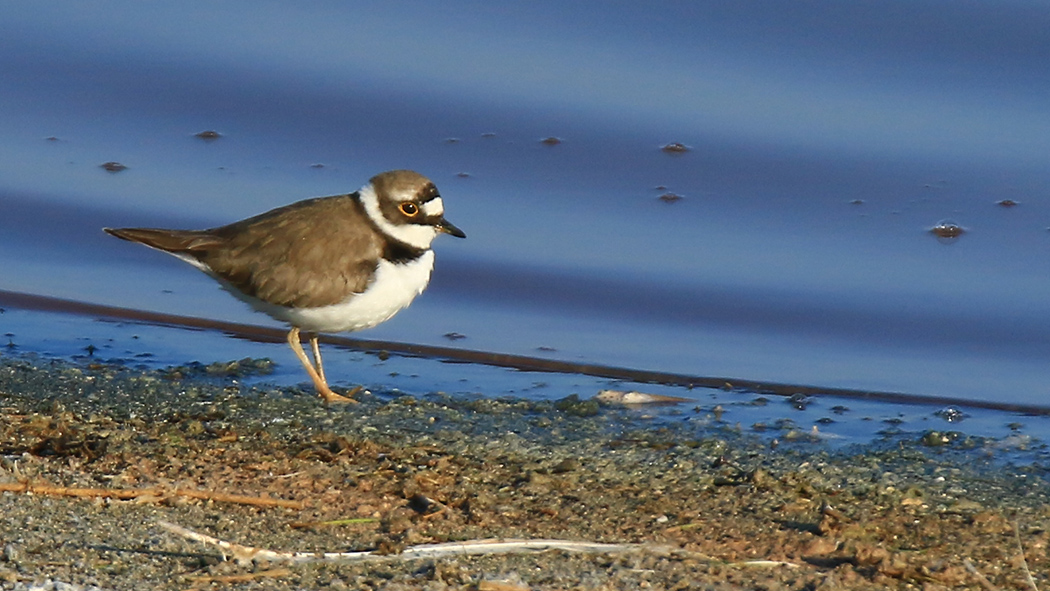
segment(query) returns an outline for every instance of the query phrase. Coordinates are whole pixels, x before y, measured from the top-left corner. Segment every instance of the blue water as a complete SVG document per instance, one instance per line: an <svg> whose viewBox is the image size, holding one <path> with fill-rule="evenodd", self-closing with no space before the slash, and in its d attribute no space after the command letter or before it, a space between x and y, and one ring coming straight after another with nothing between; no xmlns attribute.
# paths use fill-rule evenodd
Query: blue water
<svg viewBox="0 0 1050 591"><path fill-rule="evenodd" d="M690 374L1043 405L1050 399L1050 277L1045 260L1050 244L1050 11L1043 2L989 2L599 3L365 3L186 2L165 6L104 2L0 3L0 289L242 322L266 323L186 264L102 235L101 226L205 227L222 224L301 198L349 192L383 169L413 168L433 178L444 195L448 218L468 233L467 241L438 240L438 265L431 288L410 308L366 337L447 346L446 332L467 335L451 346L523 354L550 347L557 358ZM948 219L968 230L956 240L938 240L928 229ZM195 332L175 332L168 347L191 351ZM660 151L670 141L691 147L684 155ZM211 128L224 136L208 143L193 136ZM109 160L129 167L115 174L98 167ZM683 196L677 203L658 199L667 191ZM211 347L212 359L233 357Z"/></svg>

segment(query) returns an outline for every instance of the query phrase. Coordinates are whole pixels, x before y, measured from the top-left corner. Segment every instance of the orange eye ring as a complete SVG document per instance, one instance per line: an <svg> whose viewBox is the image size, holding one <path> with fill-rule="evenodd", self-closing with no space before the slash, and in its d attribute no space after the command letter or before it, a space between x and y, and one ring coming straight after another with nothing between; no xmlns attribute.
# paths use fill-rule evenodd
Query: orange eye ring
<svg viewBox="0 0 1050 591"><path fill-rule="evenodd" d="M399 207L400 211L405 215L410 217L414 217L419 214L419 209L417 205L411 202L404 202Z"/></svg>

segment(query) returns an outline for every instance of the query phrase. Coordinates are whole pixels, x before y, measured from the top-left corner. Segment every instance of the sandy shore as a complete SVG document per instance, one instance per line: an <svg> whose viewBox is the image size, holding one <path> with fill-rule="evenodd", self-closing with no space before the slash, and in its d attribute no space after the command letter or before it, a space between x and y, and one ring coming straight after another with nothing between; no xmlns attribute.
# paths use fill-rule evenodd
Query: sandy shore
<svg viewBox="0 0 1050 591"><path fill-rule="evenodd" d="M120 367L0 357L0 487L0 586L6 589L84 588L129 589L249 588L254 589L732 589L1025 588L1027 565L1040 588L1049 588L1046 470L1041 465L1005 466L992 442L963 437L934 447L917 437L841 452L813 443L777 446L712 417L703 429L640 424L632 414L582 401L467 400L435 395L422 399L364 396L362 404L326 408L309 393L293 389L239 387L195 369L146 372ZM615 544L620 546L502 554L406 558L402 553L420 545L507 538ZM163 528L164 521L229 542L281 552L373 552L367 562L246 560ZM252 372L248 362L231 371Z"/></svg>

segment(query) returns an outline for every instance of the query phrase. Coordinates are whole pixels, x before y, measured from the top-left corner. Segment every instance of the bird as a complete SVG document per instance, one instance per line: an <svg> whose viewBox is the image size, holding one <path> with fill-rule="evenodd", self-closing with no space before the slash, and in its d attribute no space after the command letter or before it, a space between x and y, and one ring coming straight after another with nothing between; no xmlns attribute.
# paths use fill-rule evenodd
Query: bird
<svg viewBox="0 0 1050 591"><path fill-rule="evenodd" d="M420 173L408 170L394 170L380 173L354 193L301 200L224 226L201 230L185 230L150 228L102 228L110 235L173 255L214 278L224 289L256 310L290 326L286 341L309 375L317 392L326 403L352 403L360 385L344 396L333 391L326 380L317 334L361 330L379 325L410 304L428 285L436 259L430 245L440 233L464 239L466 233L445 219L443 201L434 183ZM300 333L305 332L311 346L312 360L305 355Z"/></svg>

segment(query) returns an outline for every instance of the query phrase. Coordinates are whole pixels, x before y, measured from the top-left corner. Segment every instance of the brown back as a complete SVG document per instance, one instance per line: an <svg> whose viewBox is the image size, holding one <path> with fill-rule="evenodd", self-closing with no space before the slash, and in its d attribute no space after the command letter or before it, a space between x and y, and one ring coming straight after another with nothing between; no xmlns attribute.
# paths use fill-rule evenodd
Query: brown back
<svg viewBox="0 0 1050 591"><path fill-rule="evenodd" d="M355 194L305 200L221 227L198 231L134 228L105 230L112 235L171 253L194 258L220 277L244 293L275 305L301 307L317 307L339 303L351 295L365 290L383 252L385 241L374 231L363 232L360 228L374 229Z"/></svg>

